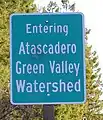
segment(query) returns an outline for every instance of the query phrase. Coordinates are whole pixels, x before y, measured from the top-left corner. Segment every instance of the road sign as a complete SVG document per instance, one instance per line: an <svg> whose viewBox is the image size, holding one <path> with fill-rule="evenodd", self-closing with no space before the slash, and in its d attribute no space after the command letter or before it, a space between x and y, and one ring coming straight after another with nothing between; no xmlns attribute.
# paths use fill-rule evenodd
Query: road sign
<svg viewBox="0 0 103 120"><path fill-rule="evenodd" d="M10 56L11 78L11 103L14 104L68 104L83 103L85 102L86 94L85 70L85 59L84 36L84 18L82 13L62 13L54 14L48 13L46 14L15 14L11 15L10 20Z"/></svg>

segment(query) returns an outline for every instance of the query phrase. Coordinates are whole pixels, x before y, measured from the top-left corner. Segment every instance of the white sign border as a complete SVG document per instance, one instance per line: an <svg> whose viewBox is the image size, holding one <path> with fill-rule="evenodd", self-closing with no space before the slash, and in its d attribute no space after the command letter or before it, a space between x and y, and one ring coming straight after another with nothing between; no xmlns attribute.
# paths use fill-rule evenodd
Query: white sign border
<svg viewBox="0 0 103 120"><path fill-rule="evenodd" d="M11 104L16 105L33 105L38 104L36 105L45 104L82 104L86 102L86 71L85 56L85 25L84 14L81 12L67 12L65 13L14 13L10 15L10 100ZM12 17L15 16L22 15L20 16L29 15L38 15L36 16L41 15L70 15L71 14L75 15L78 14L82 16L82 26L84 27L83 30L83 37L82 35L83 41L83 59L84 63L83 61L84 65L84 100L80 102L53 102L47 103L49 102L41 103L43 102L39 103L34 102L36 103L15 103L13 102L12 91Z"/></svg>

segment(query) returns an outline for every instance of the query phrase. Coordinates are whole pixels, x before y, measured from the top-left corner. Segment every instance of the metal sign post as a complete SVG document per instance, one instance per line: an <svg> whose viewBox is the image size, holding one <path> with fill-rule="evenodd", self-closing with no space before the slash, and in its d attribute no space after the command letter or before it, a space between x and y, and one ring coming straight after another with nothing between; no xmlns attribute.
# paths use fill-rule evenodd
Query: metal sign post
<svg viewBox="0 0 103 120"><path fill-rule="evenodd" d="M43 120L54 120L55 119L54 116L54 105L48 105L50 104L46 105L43 105Z"/></svg>

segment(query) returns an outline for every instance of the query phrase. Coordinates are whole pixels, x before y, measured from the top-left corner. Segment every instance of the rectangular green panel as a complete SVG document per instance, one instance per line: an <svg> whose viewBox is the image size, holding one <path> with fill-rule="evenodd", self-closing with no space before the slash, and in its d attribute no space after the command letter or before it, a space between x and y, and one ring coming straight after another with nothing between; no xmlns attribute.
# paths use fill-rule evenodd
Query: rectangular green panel
<svg viewBox="0 0 103 120"><path fill-rule="evenodd" d="M54 14L48 13L50 14L15 14L11 15L10 20L10 56L11 78L11 103L14 104L62 104L66 103L67 104L84 103L86 98L86 92L85 69L85 53L84 26L84 17L82 13L66 13L68 14L62 13Z"/></svg>

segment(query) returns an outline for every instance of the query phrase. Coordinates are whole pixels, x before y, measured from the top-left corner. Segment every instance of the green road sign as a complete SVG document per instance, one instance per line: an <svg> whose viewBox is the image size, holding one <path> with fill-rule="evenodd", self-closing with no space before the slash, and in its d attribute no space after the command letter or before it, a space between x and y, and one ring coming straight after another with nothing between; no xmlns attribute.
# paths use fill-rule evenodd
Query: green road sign
<svg viewBox="0 0 103 120"><path fill-rule="evenodd" d="M84 103L86 98L86 92L85 69L85 64L84 31L84 16L80 13L66 13L68 14L62 13L54 14L48 13L50 14L15 14L11 15L10 20L10 56L11 78L11 103L14 104L67 104Z"/></svg>

